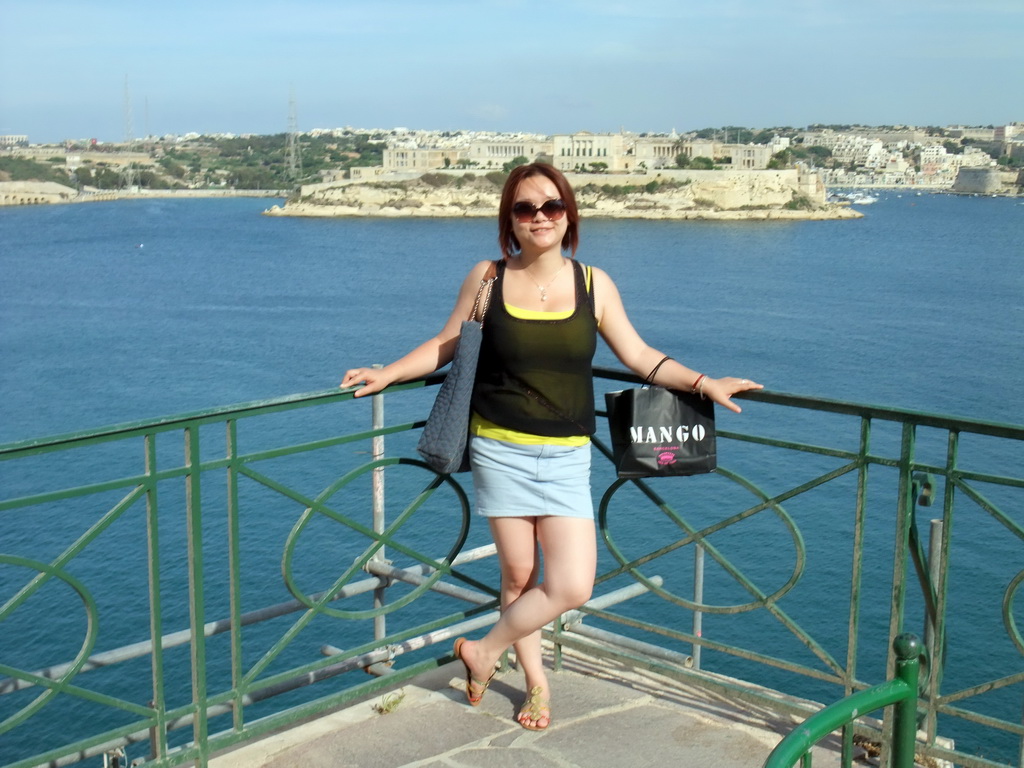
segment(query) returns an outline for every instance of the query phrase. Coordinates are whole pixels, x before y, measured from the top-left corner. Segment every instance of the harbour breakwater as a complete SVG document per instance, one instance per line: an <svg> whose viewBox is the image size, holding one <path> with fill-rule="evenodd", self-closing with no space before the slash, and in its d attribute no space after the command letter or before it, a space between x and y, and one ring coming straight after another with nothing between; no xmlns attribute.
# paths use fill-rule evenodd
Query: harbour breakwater
<svg viewBox="0 0 1024 768"><path fill-rule="evenodd" d="M791 170L757 171L671 171L642 175L566 174L574 187L581 215L591 218L758 220L785 219L839 219L860 218L862 214L845 205L827 203L825 188L818 174ZM497 212L504 174L494 172L483 174L451 171L428 173L418 177L397 180L345 181L303 186L298 196L282 206L273 206L264 212L268 216L330 217L494 217Z"/></svg>

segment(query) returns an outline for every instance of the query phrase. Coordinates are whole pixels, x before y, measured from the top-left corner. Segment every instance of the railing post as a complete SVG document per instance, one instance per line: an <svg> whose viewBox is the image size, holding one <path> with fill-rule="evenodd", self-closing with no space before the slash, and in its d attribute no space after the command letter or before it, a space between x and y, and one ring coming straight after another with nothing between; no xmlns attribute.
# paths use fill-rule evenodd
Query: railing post
<svg viewBox="0 0 1024 768"><path fill-rule="evenodd" d="M698 542L695 546L694 559L694 603L703 604L704 570L704 549ZM699 640L702 636L702 612L695 608L692 623L692 634ZM694 643L691 652L693 668L698 671L701 667L701 652L702 648L699 643Z"/></svg>
<svg viewBox="0 0 1024 768"><path fill-rule="evenodd" d="M906 594L908 581L909 564L912 560L911 533L914 526L914 511L917 500L914 494L915 486L912 472L914 463L916 446L916 424L909 422L902 423L900 453L898 464L899 477L896 509L897 513L894 540L895 548L893 564L889 624L889 637L894 639L900 637L905 623ZM897 741L894 737L895 708L892 714L887 710L883 718L881 764L896 767L897 763L892 758L892 750ZM890 657L891 661L887 666L887 677L893 677L895 673L894 660Z"/></svg>
<svg viewBox="0 0 1024 768"><path fill-rule="evenodd" d="M207 698L206 639L203 629L205 622L205 585L201 496L201 460L198 424L191 424L184 429L186 478L186 522L190 628L192 633L191 640L192 704L194 710L193 735L196 753L196 765L205 768L209 757L207 709L209 705Z"/></svg>
<svg viewBox="0 0 1024 768"><path fill-rule="evenodd" d="M934 519L930 521L928 553L928 562L929 580L931 585L937 585L940 574L941 544L943 525L942 520ZM936 626L936 617L930 611L926 611L925 620L925 646L929 653L929 658L933 658Z"/></svg>
<svg viewBox="0 0 1024 768"><path fill-rule="evenodd" d="M384 468L378 467L372 471L372 503L373 529L376 534L383 534L386 525L385 514ZM373 430L381 429L384 424L384 394L372 394L372 408L371 417ZM383 458L385 453L384 436L379 435L372 437L372 460L376 461ZM379 640L386 636L386 615L380 614L374 617L374 638ZM380 609L385 605L386 586L374 590L374 609ZM382 545L373 556L374 560L386 562L386 549ZM378 369L384 367L380 364L373 364L373 368Z"/></svg>
<svg viewBox="0 0 1024 768"><path fill-rule="evenodd" d="M921 641L914 634L904 633L896 638L893 645L896 656L896 675L908 687L908 694L895 704L894 710L892 768L914 768L917 726L918 687L920 660L923 648Z"/></svg>

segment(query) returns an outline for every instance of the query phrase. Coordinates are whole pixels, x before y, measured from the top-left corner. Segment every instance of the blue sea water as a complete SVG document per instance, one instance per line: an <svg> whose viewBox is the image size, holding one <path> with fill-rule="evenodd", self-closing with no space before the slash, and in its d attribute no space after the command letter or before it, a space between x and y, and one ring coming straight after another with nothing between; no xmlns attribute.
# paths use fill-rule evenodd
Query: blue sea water
<svg viewBox="0 0 1024 768"><path fill-rule="evenodd" d="M258 216L268 201L244 199L190 201L154 200L0 210L0 395L3 403L0 442L331 386L350 365L391 361L443 323L468 264L496 253L494 225L484 220L289 219ZM584 221L580 259L608 270L617 282L635 326L650 343L711 374L738 373L762 381L771 389L1024 424L1021 351L1024 340L1024 207L1011 199L889 195L857 221L759 223ZM597 362L616 364L603 346Z"/></svg>
<svg viewBox="0 0 1024 768"><path fill-rule="evenodd" d="M390 361L441 327L469 264L496 255L496 227L487 220L296 219L260 217L267 200L144 200L0 210L0 443L331 387L349 366ZM1024 269L1024 206L1013 200L890 193L857 221L738 223L584 220L579 259L606 269L615 278L635 326L650 344L711 375L747 375L773 390L1024 424ZM978 544L978 570L999 561L1015 572L1024 562L1020 542L990 544L987 538ZM764 413L750 403L741 419L756 426ZM596 362L618 366L603 346ZM5 520L0 541L16 533Z"/></svg>

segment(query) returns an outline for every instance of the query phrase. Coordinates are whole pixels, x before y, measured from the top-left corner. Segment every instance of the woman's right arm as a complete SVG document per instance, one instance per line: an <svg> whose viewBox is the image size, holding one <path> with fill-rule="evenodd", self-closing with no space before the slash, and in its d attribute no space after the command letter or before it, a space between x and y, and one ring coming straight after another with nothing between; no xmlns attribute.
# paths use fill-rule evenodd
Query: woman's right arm
<svg viewBox="0 0 1024 768"><path fill-rule="evenodd" d="M483 261L475 265L462 284L453 310L441 331L399 359L382 368L358 368L347 370L340 385L344 389L362 383L366 384L354 393L355 398L375 393L394 383L412 380L429 374L448 364L453 358L456 344L461 331L461 323L470 317L481 282L491 262Z"/></svg>

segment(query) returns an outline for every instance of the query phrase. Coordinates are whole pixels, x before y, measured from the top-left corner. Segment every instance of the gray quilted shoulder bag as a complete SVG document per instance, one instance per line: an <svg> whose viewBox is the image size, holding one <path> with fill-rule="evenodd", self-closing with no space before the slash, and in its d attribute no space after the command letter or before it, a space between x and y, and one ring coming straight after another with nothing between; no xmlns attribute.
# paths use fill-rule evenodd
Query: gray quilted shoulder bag
<svg viewBox="0 0 1024 768"><path fill-rule="evenodd" d="M496 275L496 264L492 262L481 281L470 319L462 322L460 334L448 374L440 386L417 447L418 451L429 466L438 473L447 474L469 471L468 437L472 394L482 338L482 326L489 304L491 292Z"/></svg>

